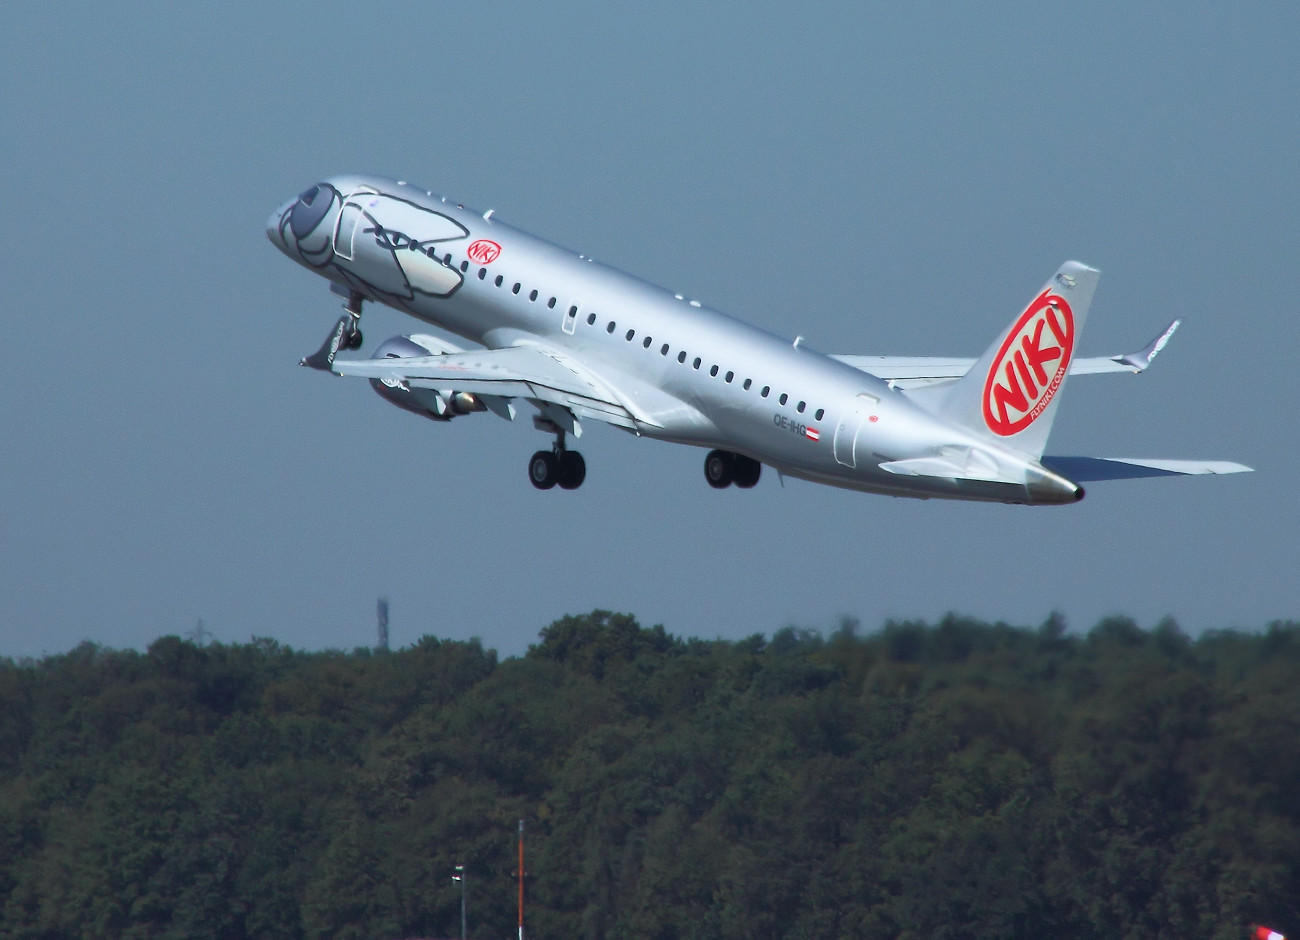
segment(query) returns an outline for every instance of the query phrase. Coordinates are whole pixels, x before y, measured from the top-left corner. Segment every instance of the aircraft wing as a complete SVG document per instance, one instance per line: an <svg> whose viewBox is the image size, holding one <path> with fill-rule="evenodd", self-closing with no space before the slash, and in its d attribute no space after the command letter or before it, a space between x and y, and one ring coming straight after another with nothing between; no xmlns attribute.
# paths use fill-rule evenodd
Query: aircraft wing
<svg viewBox="0 0 1300 940"><path fill-rule="evenodd" d="M1045 456L1041 460L1042 464L1076 482L1182 475L1219 474L1251 472L1252 468L1238 463L1223 461L1171 460L1138 458L1107 458L1068 456Z"/></svg>
<svg viewBox="0 0 1300 940"><path fill-rule="evenodd" d="M830 357L890 383L894 387L906 389L945 384L954 381L964 375L976 362L973 358L914 357L846 355L834 355ZM1164 332L1142 349L1135 352L1105 357L1077 358L1070 364L1069 374L1093 374L1115 372L1139 373L1145 370L1178 328L1181 321L1175 319Z"/></svg>
<svg viewBox="0 0 1300 940"><path fill-rule="evenodd" d="M606 383L563 354L536 346L520 346L417 357L333 361L331 370L337 374L367 377L398 386L454 391L506 399L523 398L537 403L547 417L559 417L549 405L568 410L575 418L590 418L628 429L653 422L640 415ZM572 425L567 429L576 435L581 432Z"/></svg>

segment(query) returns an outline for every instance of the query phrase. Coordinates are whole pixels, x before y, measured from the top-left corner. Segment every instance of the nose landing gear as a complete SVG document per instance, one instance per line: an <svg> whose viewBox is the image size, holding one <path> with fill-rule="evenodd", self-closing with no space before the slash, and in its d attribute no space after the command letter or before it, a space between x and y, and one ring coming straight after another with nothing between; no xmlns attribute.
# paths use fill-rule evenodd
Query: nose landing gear
<svg viewBox="0 0 1300 940"><path fill-rule="evenodd" d="M347 348L355 350L361 347L363 340L363 335L360 329L360 323L362 312L363 295L355 291L350 291L343 306L346 313L344 335Z"/></svg>

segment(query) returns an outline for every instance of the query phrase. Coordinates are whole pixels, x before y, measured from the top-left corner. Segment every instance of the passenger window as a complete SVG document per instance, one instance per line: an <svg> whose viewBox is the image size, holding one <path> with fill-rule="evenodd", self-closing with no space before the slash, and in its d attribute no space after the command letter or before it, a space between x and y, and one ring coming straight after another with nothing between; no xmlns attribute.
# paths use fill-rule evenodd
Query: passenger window
<svg viewBox="0 0 1300 940"><path fill-rule="evenodd" d="M761 397L765 398L769 396L770 390L770 386L764 386L760 393Z"/></svg>
<svg viewBox="0 0 1300 940"><path fill-rule="evenodd" d="M719 371L719 368L716 364L711 367L710 373L711 377L716 377Z"/></svg>
<svg viewBox="0 0 1300 940"><path fill-rule="evenodd" d="M786 393L782 393L779 398L779 402L781 405L785 405L788 399L788 395Z"/></svg>
<svg viewBox="0 0 1300 940"><path fill-rule="evenodd" d="M798 404L796 409L798 413L802 413L805 411L806 403L801 400Z"/></svg>
<svg viewBox="0 0 1300 940"><path fill-rule="evenodd" d="M643 348L648 349L652 343L652 338L648 336L643 339Z"/></svg>
<svg viewBox="0 0 1300 940"><path fill-rule="evenodd" d="M629 329L626 334L625 339L630 342L633 338L635 334L635 330Z"/></svg>
<svg viewBox="0 0 1300 940"><path fill-rule="evenodd" d="M478 274L478 278L483 281L486 277L486 268L480 268Z"/></svg>
<svg viewBox="0 0 1300 940"><path fill-rule="evenodd" d="M520 291L521 287L520 283L516 282L513 286L512 293L517 295Z"/></svg>
<svg viewBox="0 0 1300 940"><path fill-rule="evenodd" d="M725 382L729 384L733 381L734 376L734 372L728 371L725 376Z"/></svg>
<svg viewBox="0 0 1300 940"><path fill-rule="evenodd" d="M693 368L697 371L700 367L702 362L701 358L698 357L693 360Z"/></svg>
<svg viewBox="0 0 1300 940"><path fill-rule="evenodd" d="M547 306L552 309L556 306L557 298L551 297L548 302Z"/></svg>
<svg viewBox="0 0 1300 940"><path fill-rule="evenodd" d="M466 273L470 263L466 260L461 262L460 269L462 273Z"/></svg>
<svg viewBox="0 0 1300 940"><path fill-rule="evenodd" d="M496 287L501 287L503 283L503 275L499 275L493 280Z"/></svg>
<svg viewBox="0 0 1300 940"><path fill-rule="evenodd" d="M607 327L607 333L611 334L615 331L616 327L615 321L610 321Z"/></svg>
<svg viewBox="0 0 1300 940"><path fill-rule="evenodd" d="M662 356L667 356L669 349L669 345L665 343L661 348L660 352Z"/></svg>
<svg viewBox="0 0 1300 940"><path fill-rule="evenodd" d="M819 421L823 420L824 414L824 409L819 408L815 414L815 419Z"/></svg>
<svg viewBox="0 0 1300 940"><path fill-rule="evenodd" d="M687 353L685 351L681 351L678 356L678 363L685 363L687 357Z"/></svg>
<svg viewBox="0 0 1300 940"><path fill-rule="evenodd" d="M538 291L534 289L530 292L529 298L530 302L535 302L538 297Z"/></svg>
<svg viewBox="0 0 1300 940"><path fill-rule="evenodd" d="M747 391L751 388L752 383L752 379L747 378L743 384L743 389Z"/></svg>
<svg viewBox="0 0 1300 940"><path fill-rule="evenodd" d="M596 321L597 317L595 313L593 313L588 316L587 321L588 325L593 325Z"/></svg>

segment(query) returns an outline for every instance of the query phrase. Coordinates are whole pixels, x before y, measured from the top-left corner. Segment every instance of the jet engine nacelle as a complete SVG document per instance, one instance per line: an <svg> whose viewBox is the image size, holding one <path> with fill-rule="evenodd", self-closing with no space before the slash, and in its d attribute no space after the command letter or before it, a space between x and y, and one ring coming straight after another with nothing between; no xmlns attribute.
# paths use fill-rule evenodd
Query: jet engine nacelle
<svg viewBox="0 0 1300 940"><path fill-rule="evenodd" d="M448 421L457 416L486 410L485 404L473 394L449 390L438 390L422 388L407 388L402 385L372 378L369 383L382 398L403 409L437 421ZM426 357L437 352L422 346L405 336L389 338L375 350L372 359Z"/></svg>

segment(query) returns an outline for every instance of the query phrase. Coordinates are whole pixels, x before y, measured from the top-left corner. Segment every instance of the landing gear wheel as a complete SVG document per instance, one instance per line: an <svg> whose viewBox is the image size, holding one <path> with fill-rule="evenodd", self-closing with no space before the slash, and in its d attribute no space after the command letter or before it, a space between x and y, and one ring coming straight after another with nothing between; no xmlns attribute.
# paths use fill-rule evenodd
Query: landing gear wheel
<svg viewBox="0 0 1300 940"><path fill-rule="evenodd" d="M737 487L746 489L754 487L759 481L761 474L761 463L743 455L733 455L733 480Z"/></svg>
<svg viewBox="0 0 1300 940"><path fill-rule="evenodd" d="M559 477L559 466L554 455L548 451L538 451L530 458L528 469L530 481L538 490L546 490L555 486Z"/></svg>
<svg viewBox="0 0 1300 940"><path fill-rule="evenodd" d="M538 451L531 458L529 464L529 477L534 486L539 489L549 489L557 485L564 490L575 490L584 482L586 474L585 460L579 452L565 450L566 429L544 413L533 418L534 427L555 435L555 443L550 451ZM574 418L574 429L577 426Z"/></svg>
<svg viewBox="0 0 1300 940"><path fill-rule="evenodd" d="M584 482L586 472L585 461L581 454L575 451L564 451L558 458L558 484L562 489L569 490L577 489Z"/></svg>
<svg viewBox="0 0 1300 940"><path fill-rule="evenodd" d="M354 350L361 348L363 341L363 335L360 329L355 329L348 335L346 344L347 348Z"/></svg>
<svg viewBox="0 0 1300 940"><path fill-rule="evenodd" d="M733 482L734 464L734 455L728 452L713 449L706 457L704 468L706 479L711 487L718 489L726 488Z"/></svg>

